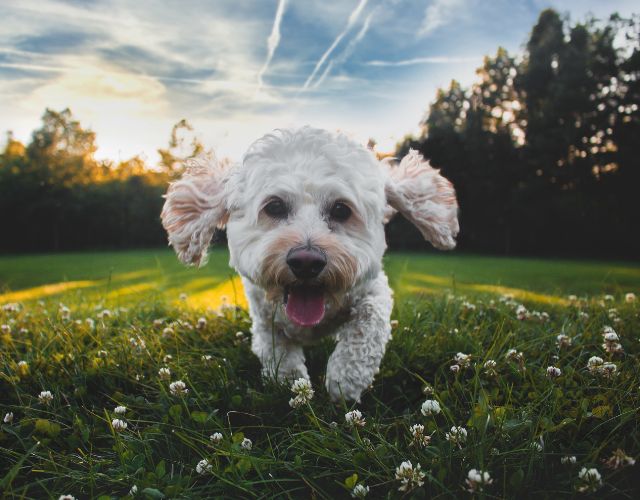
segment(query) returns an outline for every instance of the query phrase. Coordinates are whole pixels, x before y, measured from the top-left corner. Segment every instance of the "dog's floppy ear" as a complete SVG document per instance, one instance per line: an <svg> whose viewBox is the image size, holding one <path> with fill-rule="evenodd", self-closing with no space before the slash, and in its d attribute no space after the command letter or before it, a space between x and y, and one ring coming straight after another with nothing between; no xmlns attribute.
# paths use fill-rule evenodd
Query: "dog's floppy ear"
<svg viewBox="0 0 640 500"><path fill-rule="evenodd" d="M213 160L209 162L198 160L189 163L181 179L171 183L165 197L165 202L161 215L162 224L168 234L169 245L173 247L181 261L186 264L199 266L205 264L207 250L216 229L224 227L228 219L227 192L227 184L233 169L227 164Z"/></svg>
<svg viewBox="0 0 640 500"><path fill-rule="evenodd" d="M387 202L391 208L399 212L419 229L424 238L430 242L437 248L444 250L454 248L456 244L455 238L459 231L459 225L457 216L458 206L453 185L436 170L432 168L416 150L411 150L395 168L388 163L389 173L385 187Z"/></svg>

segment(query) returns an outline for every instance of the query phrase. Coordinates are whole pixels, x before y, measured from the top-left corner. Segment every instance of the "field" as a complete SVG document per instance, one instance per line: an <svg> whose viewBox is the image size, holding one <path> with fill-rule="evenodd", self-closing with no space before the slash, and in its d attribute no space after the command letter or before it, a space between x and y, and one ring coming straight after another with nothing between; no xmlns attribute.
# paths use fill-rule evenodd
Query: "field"
<svg viewBox="0 0 640 500"><path fill-rule="evenodd" d="M0 490L6 498L56 498L67 493L77 498L115 497L162 498L258 497L346 498L368 492L369 497L570 497L593 493L604 498L638 498L640 480L633 461L640 456L640 303L631 293L640 294L640 268L637 264L492 258L441 254L389 254L384 263L396 294L395 330L380 373L360 404L331 405L323 386L324 366L332 347L330 339L307 351L314 396L298 408L290 407L291 384L277 384L260 379L258 362L249 349L250 331L240 284L227 267L227 252L215 250L206 269L184 269L169 250L6 257L0 257L0 458ZM362 414L364 425L349 425L344 414L357 408Z"/></svg>

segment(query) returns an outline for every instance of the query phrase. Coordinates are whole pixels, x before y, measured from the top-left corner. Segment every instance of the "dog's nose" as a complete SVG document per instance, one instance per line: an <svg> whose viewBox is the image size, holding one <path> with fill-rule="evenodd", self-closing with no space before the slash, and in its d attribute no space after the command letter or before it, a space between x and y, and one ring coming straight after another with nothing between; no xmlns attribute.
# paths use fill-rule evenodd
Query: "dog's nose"
<svg viewBox="0 0 640 500"><path fill-rule="evenodd" d="M320 250L312 247L299 247L289 251L286 260L287 264L296 277L300 279L309 279L317 277L325 267L327 262L326 257Z"/></svg>

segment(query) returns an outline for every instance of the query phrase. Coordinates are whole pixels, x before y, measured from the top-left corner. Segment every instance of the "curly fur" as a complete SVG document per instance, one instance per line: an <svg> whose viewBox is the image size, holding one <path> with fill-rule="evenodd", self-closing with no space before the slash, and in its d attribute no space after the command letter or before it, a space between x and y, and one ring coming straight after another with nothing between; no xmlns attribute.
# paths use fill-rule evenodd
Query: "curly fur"
<svg viewBox="0 0 640 500"><path fill-rule="evenodd" d="M327 366L325 385L333 401L345 399L358 401L377 373L391 334L390 317L393 305L392 292L380 262L385 251L384 224L397 211L409 219L434 246L444 249L453 248L458 231L457 206L453 186L413 150L397 166L377 161L372 152L343 135L309 127L290 130L277 130L256 141L248 150L241 164L225 168L220 165L190 167L183 178L170 186L162 214L163 224L180 259L189 264L202 264L214 230L226 223L231 265L242 277L252 321L252 350L261 361L264 375L282 380L308 376L302 347L327 335L333 335L337 342ZM327 266L310 284L322 287L326 313L316 326L301 326L288 319L283 302L289 287L301 284L286 263L287 252L303 245L317 247L327 258ZM283 200L289 211L285 219L275 220L265 213L264 207L273 196ZM353 214L345 221L334 221L328 214L335 201L348 204Z"/></svg>

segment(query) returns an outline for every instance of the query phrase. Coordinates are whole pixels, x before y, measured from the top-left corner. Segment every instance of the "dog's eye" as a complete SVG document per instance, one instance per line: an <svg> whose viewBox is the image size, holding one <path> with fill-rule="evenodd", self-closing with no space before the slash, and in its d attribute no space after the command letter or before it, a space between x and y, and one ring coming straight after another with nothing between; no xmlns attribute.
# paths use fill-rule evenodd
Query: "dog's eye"
<svg viewBox="0 0 640 500"><path fill-rule="evenodd" d="M351 215L352 211L349 206L342 202L336 202L333 206L330 211L330 215L331 219L340 222L346 221Z"/></svg>
<svg viewBox="0 0 640 500"><path fill-rule="evenodd" d="M263 208L266 214L274 218L285 218L288 213L288 208L284 201L280 199L273 199Z"/></svg>

